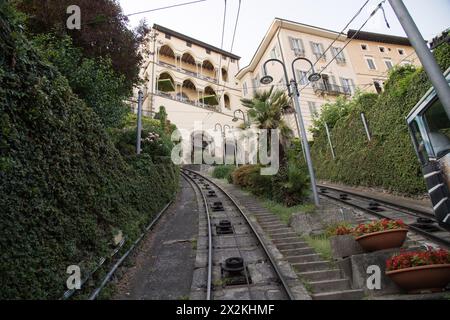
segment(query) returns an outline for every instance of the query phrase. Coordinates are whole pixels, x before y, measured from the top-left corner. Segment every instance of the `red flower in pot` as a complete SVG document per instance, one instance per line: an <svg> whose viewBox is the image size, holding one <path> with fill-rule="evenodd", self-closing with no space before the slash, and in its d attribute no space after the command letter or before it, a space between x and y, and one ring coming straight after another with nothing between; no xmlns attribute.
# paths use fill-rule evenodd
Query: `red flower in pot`
<svg viewBox="0 0 450 320"><path fill-rule="evenodd" d="M370 252L387 249L401 247L405 241L408 230L403 221L399 220L381 219L382 220L377 220L367 223L358 225L354 230L353 234L356 238L355 239L365 251Z"/></svg>
<svg viewBox="0 0 450 320"><path fill-rule="evenodd" d="M437 292L441 291L450 283L450 253L446 250L440 249L435 250L408 252L395 255L386 261L386 275L390 277L398 286L410 293L418 293L426 291Z"/></svg>

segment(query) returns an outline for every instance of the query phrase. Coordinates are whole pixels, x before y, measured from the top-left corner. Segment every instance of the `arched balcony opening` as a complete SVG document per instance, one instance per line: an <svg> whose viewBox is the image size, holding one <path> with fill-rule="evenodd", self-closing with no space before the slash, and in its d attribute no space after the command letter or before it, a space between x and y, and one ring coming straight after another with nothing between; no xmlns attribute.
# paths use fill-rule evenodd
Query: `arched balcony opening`
<svg viewBox="0 0 450 320"><path fill-rule="evenodd" d="M224 105L226 109L230 109L231 111L231 104L229 96L226 93L224 96Z"/></svg>
<svg viewBox="0 0 450 320"><path fill-rule="evenodd" d="M211 79L215 79L216 77L215 69L213 64L208 60L205 60L202 65L202 72L203 76L205 76Z"/></svg>
<svg viewBox="0 0 450 320"><path fill-rule="evenodd" d="M205 88L203 98L202 96L201 101L204 105L209 106L215 106L219 105L219 102L217 98L216 92L209 86Z"/></svg>
<svg viewBox="0 0 450 320"><path fill-rule="evenodd" d="M195 76L197 75L197 66L194 57L189 53L184 53L181 58L181 68L186 72Z"/></svg>
<svg viewBox="0 0 450 320"><path fill-rule="evenodd" d="M197 89L194 83L189 79L188 79L183 82L181 91L183 95L182 97L182 101L187 102L195 105L195 101L199 98L198 97Z"/></svg>
<svg viewBox="0 0 450 320"><path fill-rule="evenodd" d="M228 82L228 73L226 69L224 68L222 68L221 71L222 75L222 79L224 82Z"/></svg>
<svg viewBox="0 0 450 320"><path fill-rule="evenodd" d="M157 85L157 91L166 93L175 91L175 86L173 78L168 72L164 72L159 75Z"/></svg>
<svg viewBox="0 0 450 320"><path fill-rule="evenodd" d="M175 68L176 64L176 61L175 54L171 47L167 45L163 45L159 50L159 54L158 59L161 64L166 64L170 67L171 67Z"/></svg>

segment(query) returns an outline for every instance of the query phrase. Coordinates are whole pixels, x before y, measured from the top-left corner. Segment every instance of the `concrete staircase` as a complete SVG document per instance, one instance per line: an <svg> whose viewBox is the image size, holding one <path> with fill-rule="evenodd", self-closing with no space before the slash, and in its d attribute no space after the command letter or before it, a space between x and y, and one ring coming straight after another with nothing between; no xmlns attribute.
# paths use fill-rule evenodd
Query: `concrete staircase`
<svg viewBox="0 0 450 320"><path fill-rule="evenodd" d="M314 300L357 300L362 299L364 295L363 290L355 290L351 288L349 279L343 278L340 270L329 261L325 261L320 255L301 238L297 234L292 228L288 226L277 216L270 212L259 204L253 197L245 194L240 190L233 186L226 186L226 188L244 208L255 216L259 224L269 236L272 240L274 244L296 271L297 275L302 279Z"/></svg>
<svg viewBox="0 0 450 320"><path fill-rule="evenodd" d="M339 269L333 265L330 261L325 261L319 254L294 232L294 230L281 221L277 216L260 207L254 200L246 199L246 208L255 215L260 225L270 237L277 248L284 255L286 259L294 268L299 277L302 279L314 300L358 300L363 298L364 294L363 290L355 290L351 288L349 279L343 278Z"/></svg>

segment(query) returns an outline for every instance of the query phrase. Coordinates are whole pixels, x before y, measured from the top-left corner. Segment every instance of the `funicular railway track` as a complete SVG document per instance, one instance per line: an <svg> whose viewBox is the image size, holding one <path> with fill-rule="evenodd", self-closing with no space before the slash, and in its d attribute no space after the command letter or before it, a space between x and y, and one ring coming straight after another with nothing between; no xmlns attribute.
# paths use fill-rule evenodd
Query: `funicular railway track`
<svg viewBox="0 0 450 320"><path fill-rule="evenodd" d="M346 204L369 214L379 218L396 219L401 219L406 223L411 231L437 244L450 248L450 232L439 226L433 214L424 209L415 208L385 200L354 192L324 185L317 185L321 196Z"/></svg>
<svg viewBox="0 0 450 320"><path fill-rule="evenodd" d="M263 300L293 300L294 296L274 259L263 240L250 221L231 195L211 180L197 172L182 168L182 176L193 184L199 192L205 211L207 228L207 238L204 256L207 264L206 300L236 299Z"/></svg>

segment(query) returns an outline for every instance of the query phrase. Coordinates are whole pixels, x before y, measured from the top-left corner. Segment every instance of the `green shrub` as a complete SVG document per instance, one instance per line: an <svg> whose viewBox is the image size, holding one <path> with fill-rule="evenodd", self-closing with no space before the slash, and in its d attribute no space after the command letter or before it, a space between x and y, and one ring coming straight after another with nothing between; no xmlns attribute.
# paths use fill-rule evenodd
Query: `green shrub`
<svg viewBox="0 0 450 320"><path fill-rule="evenodd" d="M97 114L72 92L68 82L55 67L43 62L33 46L22 34L20 22L8 2L0 2L0 187L0 266L1 280L0 299L58 299L66 289L67 267L71 265L79 265L84 275L94 267L102 257L109 253L113 245L113 237L119 229L127 238L127 245L134 241L154 214L172 198L177 186L177 168L171 164L155 164L150 155L122 157L105 131Z"/></svg>
<svg viewBox="0 0 450 320"><path fill-rule="evenodd" d="M234 165L219 165L215 167L213 172L212 175L214 178L221 179L226 179L229 181L231 176L233 172L236 168Z"/></svg>
<svg viewBox="0 0 450 320"><path fill-rule="evenodd" d="M410 195L423 194L426 190L420 166L413 148L405 119L410 111L431 86L422 68L417 69L411 66L400 66L391 71L383 93L379 95L369 94L359 94L353 100L346 102L349 107L344 108L345 112L336 118L332 116L331 136L335 148L336 160L332 157L323 123L330 116L326 114L315 121L314 136L314 142L311 148L311 152L316 172L317 178L352 185L375 187L380 187L386 190ZM443 72L450 66L450 44L444 44L434 51ZM368 142L362 121L359 112L364 112L367 120L372 139ZM335 105L342 106L342 101Z"/></svg>
<svg viewBox="0 0 450 320"><path fill-rule="evenodd" d="M239 185L240 186L244 188L252 187L252 183L251 178L254 177L253 173L259 173L260 171L260 166L258 165L246 165L238 167L236 170L234 170L232 174L233 184Z"/></svg>

